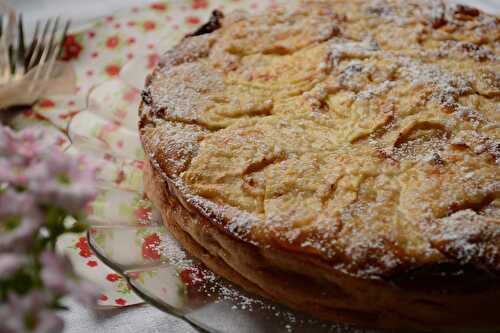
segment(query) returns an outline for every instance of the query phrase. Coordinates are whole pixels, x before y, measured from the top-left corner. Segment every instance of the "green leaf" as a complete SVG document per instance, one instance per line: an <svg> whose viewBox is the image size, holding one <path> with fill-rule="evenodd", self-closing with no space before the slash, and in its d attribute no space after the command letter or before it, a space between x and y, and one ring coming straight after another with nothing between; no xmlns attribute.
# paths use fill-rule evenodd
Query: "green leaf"
<svg viewBox="0 0 500 333"><path fill-rule="evenodd" d="M88 224L80 222L76 222L69 230L68 228L68 232L75 233L81 233L87 230L88 226Z"/></svg>
<svg viewBox="0 0 500 333"><path fill-rule="evenodd" d="M56 176L57 181L61 183L62 184L67 185L71 184L71 178L66 174L58 174L60 175Z"/></svg>
<svg viewBox="0 0 500 333"><path fill-rule="evenodd" d="M9 231L15 229L21 224L21 220L20 218L16 216L17 217L11 217L4 219L1 221L4 226L6 231Z"/></svg>

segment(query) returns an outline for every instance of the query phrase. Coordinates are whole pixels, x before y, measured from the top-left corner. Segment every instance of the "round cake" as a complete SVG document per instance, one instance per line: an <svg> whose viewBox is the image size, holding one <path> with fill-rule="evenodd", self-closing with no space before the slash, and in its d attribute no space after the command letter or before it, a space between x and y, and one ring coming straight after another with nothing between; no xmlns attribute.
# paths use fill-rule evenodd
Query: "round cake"
<svg viewBox="0 0 500 333"><path fill-rule="evenodd" d="M217 273L249 291L323 319L369 327L442 331L499 331L500 314L500 19L469 7L438 2L341 0L333 1L306 1L286 8L274 7L259 14L214 12L210 21L163 55L157 68L147 79L140 111L140 135L146 154L145 187L171 233L191 253Z"/></svg>

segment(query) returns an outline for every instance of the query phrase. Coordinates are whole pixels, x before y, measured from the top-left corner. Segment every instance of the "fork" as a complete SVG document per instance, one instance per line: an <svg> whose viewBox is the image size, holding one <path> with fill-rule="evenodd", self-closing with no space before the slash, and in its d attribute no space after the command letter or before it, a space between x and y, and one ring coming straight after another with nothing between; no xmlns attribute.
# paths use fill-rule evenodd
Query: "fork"
<svg viewBox="0 0 500 333"><path fill-rule="evenodd" d="M70 21L60 22L62 21L59 17L54 20L50 19L43 23L39 21L36 24L34 33L30 43L26 46L23 20L22 16L11 15L7 16L0 16L0 88L19 83L28 77L25 92L33 102L37 100L43 92L45 83L49 80L54 69L55 62L61 57L64 42L66 38L70 25Z"/></svg>

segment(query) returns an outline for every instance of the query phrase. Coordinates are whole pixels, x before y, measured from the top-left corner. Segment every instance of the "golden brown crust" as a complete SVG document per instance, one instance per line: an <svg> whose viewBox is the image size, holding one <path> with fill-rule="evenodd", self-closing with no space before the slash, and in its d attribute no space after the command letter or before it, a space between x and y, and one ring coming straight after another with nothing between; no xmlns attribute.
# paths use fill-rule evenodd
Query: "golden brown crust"
<svg viewBox="0 0 500 333"><path fill-rule="evenodd" d="M490 305L499 286L500 258L499 133L500 71L500 19L463 6L447 7L438 1L307 1L293 11L278 9L257 16L237 12L222 19L220 30L186 39L164 55L159 66L148 79L140 111L140 136L149 159L158 175L166 180L185 211L175 216L181 218L186 212L203 220L204 230L197 230L187 218L170 226L196 256L204 248L210 252L209 235L223 239L213 250L219 259L208 265L248 289L300 309L312 306L323 317L349 321L364 313L371 316L374 326L404 326L405 319L447 326L458 317L465 319L464 299ZM248 270L260 266L255 260L248 261L257 251L274 270L294 271L300 276L311 272L328 282L317 291L366 292L343 304L339 295L324 298L326 303L289 289L269 289L271 280ZM447 289L453 295L417 305L425 289L435 292ZM233 259L223 256L225 246L237 253L249 251L245 257ZM495 322L490 310L470 317L472 323L476 317ZM407 291L409 304L402 306L397 297ZM453 310L448 317L429 303ZM488 298L478 286L485 283L492 292ZM342 309L355 311L351 319L340 315ZM405 289L391 289L394 282ZM293 281L277 274L284 281Z"/></svg>
<svg viewBox="0 0 500 333"><path fill-rule="evenodd" d="M191 253L216 273L241 286L248 291L308 313L319 318L368 327L426 330L432 327L434 331L453 331L458 328L468 332L493 332L500 324L495 306L500 293L498 286L480 290L445 293L439 290L401 288L391 282L367 281L353 278L343 274L332 274L328 267L317 262L313 258L299 257L273 249L260 249L229 236L214 226L212 222L193 210L188 210L177 198L174 185L166 183L154 170L150 163L146 160L145 177L145 188L152 201L160 210L165 224L177 240Z"/></svg>

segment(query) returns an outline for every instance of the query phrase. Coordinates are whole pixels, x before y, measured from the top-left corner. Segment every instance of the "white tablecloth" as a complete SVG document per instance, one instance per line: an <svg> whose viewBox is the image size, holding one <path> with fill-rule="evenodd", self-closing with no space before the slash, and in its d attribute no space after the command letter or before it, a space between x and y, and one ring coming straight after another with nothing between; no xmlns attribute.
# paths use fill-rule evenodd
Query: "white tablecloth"
<svg viewBox="0 0 500 333"><path fill-rule="evenodd" d="M67 327L65 333L109 333L113 332L128 333L166 333L193 333L197 331L188 324L164 313L148 305L144 305L126 308L112 309L93 312L72 302L68 304L72 310L64 313ZM25 21L29 25L38 19L60 14L66 18L71 18L75 24L85 23L93 18L111 13L121 8L153 2L149 0L7 0L11 5L24 14ZM461 0L464 2L477 5L485 10L499 9L499 0Z"/></svg>
<svg viewBox="0 0 500 333"><path fill-rule="evenodd" d="M62 313L66 323L65 333L161 333L195 333L199 332L187 323L148 305L141 305L123 308L94 311L85 308L74 302L67 302L71 310Z"/></svg>
<svg viewBox="0 0 500 333"><path fill-rule="evenodd" d="M108 14L120 9L153 2L152 0L8 0L6 1L23 14L27 24L29 25L36 21L36 19L42 18L53 17L59 15L65 18L71 18L73 22L77 24L86 22L94 18Z"/></svg>

